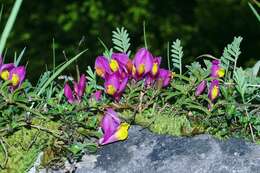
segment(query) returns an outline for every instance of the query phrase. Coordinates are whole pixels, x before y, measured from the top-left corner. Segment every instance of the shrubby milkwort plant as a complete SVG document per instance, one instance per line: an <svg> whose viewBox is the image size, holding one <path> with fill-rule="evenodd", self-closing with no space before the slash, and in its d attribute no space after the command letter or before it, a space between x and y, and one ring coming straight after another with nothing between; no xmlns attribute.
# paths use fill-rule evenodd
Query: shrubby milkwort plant
<svg viewBox="0 0 260 173"><path fill-rule="evenodd" d="M4 62L5 56L0 58L0 164L3 172L25 172L33 163L41 151L43 152L41 159L41 166L54 168L64 166L65 159L72 163L79 160L84 153L95 152L98 148L111 143L128 139L128 131L131 125L139 125L156 133L180 136L190 136L202 133L208 133L220 138L239 137L255 142L260 143L260 81L259 74L260 60L256 63L254 67L246 69L237 66L237 62L241 53L240 49L241 37L235 37L232 43L227 45L221 57L217 58L209 54L204 54L196 58L194 62L189 65L182 64L184 55L180 40L176 39L167 50L167 57L162 57L152 54L152 49L148 48L144 30L145 47L137 50L134 55L130 49L130 36L125 28L117 28L112 34L113 47L110 49L100 40L105 49L103 54L97 56L93 71L91 67L86 67L86 73L82 72L75 78L62 74L64 70L88 50L83 51L67 61L44 72L34 87L26 78L26 67L19 64L25 50L10 63ZM168 69L162 68L161 62L163 58L168 59ZM55 50L53 46L53 55L55 63Z"/></svg>

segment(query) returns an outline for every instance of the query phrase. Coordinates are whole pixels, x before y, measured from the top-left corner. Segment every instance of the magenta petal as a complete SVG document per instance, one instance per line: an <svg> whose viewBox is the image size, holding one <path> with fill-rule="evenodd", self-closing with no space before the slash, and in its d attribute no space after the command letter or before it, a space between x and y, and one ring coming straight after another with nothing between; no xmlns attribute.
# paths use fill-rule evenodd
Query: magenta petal
<svg viewBox="0 0 260 173"><path fill-rule="evenodd" d="M220 68L219 63L220 65L220 61L218 60L214 60L212 61L211 70L211 77L216 78L218 77L218 74L217 73Z"/></svg>
<svg viewBox="0 0 260 173"><path fill-rule="evenodd" d="M101 76L102 78L106 78L105 77L107 73L110 74L111 74L111 72L108 59L103 56L98 56L96 59L95 64L95 68L97 75Z"/></svg>
<svg viewBox="0 0 260 173"><path fill-rule="evenodd" d="M113 134L107 138L104 137L99 140L99 144L102 145L104 145L112 143L117 141L120 140L116 138L116 133Z"/></svg>
<svg viewBox="0 0 260 173"><path fill-rule="evenodd" d="M118 115L112 108L108 108L106 112L108 115L112 117L115 122L119 125L121 122L121 121L118 116Z"/></svg>
<svg viewBox="0 0 260 173"><path fill-rule="evenodd" d="M157 80L161 80L162 82L162 86L165 87L168 85L169 85L169 84L171 80L172 75L171 77L171 71L164 69L159 69L159 71L158 75Z"/></svg>
<svg viewBox="0 0 260 173"><path fill-rule="evenodd" d="M66 83L64 87L64 94L66 97L68 101L68 102L72 104L74 101L74 97L71 89L69 85Z"/></svg>
<svg viewBox="0 0 260 173"><path fill-rule="evenodd" d="M84 74L82 74L79 81L78 86L78 93L75 93L80 97L82 97L84 93L86 86L86 79Z"/></svg>
<svg viewBox="0 0 260 173"><path fill-rule="evenodd" d="M217 80L212 80L210 84L208 96L211 101L214 101L219 95L219 81Z"/></svg>
<svg viewBox="0 0 260 173"><path fill-rule="evenodd" d="M20 67L13 68L10 72L9 80L10 78L10 81L15 73L19 78L19 82L18 86L20 86L24 80L25 79L26 71L25 67L23 66L18 66Z"/></svg>
<svg viewBox="0 0 260 173"><path fill-rule="evenodd" d="M101 127L104 133L103 140L99 141L102 143L108 139L115 133L121 122L117 115L117 114L114 110L110 108L111 109L107 109L107 111L106 111L101 123Z"/></svg>
<svg viewBox="0 0 260 173"><path fill-rule="evenodd" d="M8 63L10 64L2 64L0 68L0 73L5 70L11 71L14 67L15 69L15 65L12 63Z"/></svg>
<svg viewBox="0 0 260 173"><path fill-rule="evenodd" d="M144 48L140 48L142 49L139 49L134 58L133 63L135 65L137 72L141 65L144 65L144 74L141 75L144 75L151 71L153 63L153 57L151 53L146 49Z"/></svg>
<svg viewBox="0 0 260 173"><path fill-rule="evenodd" d="M105 84L106 91L109 85L113 86L116 91L118 91L120 83L119 82L120 78L118 74L114 73L112 75L106 76L104 86Z"/></svg>
<svg viewBox="0 0 260 173"><path fill-rule="evenodd" d="M125 71L123 72L129 73L127 74L131 74L133 65L127 54L123 53L113 53L112 55L112 59L116 60L119 64L119 67Z"/></svg>
<svg viewBox="0 0 260 173"><path fill-rule="evenodd" d="M129 58L127 54L123 53L113 53L112 55L112 59L114 59L120 64L118 65L125 66L126 66L129 60Z"/></svg>
<svg viewBox="0 0 260 173"><path fill-rule="evenodd" d="M121 81L121 82L119 86L118 93L120 93L124 92L125 89L127 85L128 81L128 77L127 77L125 78Z"/></svg>
<svg viewBox="0 0 260 173"><path fill-rule="evenodd" d="M197 87L196 91L195 92L195 96L197 96L201 95L204 91L206 87L207 83L204 79L201 83L200 81L200 83Z"/></svg>

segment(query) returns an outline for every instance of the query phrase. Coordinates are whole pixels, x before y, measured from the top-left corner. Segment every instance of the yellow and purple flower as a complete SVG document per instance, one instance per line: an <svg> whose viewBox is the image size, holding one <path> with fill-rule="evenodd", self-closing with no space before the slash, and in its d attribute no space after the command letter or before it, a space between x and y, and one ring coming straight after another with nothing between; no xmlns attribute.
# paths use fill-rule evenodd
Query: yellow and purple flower
<svg viewBox="0 0 260 173"><path fill-rule="evenodd" d="M105 84L104 82L105 88L105 92L108 94L112 96L118 100L122 93L125 89L128 81L128 77L122 78L119 73L114 73L110 75L105 78Z"/></svg>
<svg viewBox="0 0 260 173"><path fill-rule="evenodd" d="M74 82L74 91L72 91L72 90L68 83L65 84L64 89L64 94L67 99L68 102L72 104L75 103L80 103L81 101L81 99L84 94L86 86L86 79L84 74L82 74L78 83L77 84L74 80L73 84Z"/></svg>
<svg viewBox="0 0 260 173"><path fill-rule="evenodd" d="M220 90L219 85L219 81L215 79L216 80L212 80L210 84L208 96L209 98L212 102L219 96Z"/></svg>
<svg viewBox="0 0 260 173"><path fill-rule="evenodd" d="M104 145L118 141L127 139L128 135L128 130L130 126L128 123L122 123L117 114L113 109L109 108L105 113L101 122L101 127L104 134L102 138L98 140L100 145Z"/></svg>
<svg viewBox="0 0 260 173"><path fill-rule="evenodd" d="M197 87L195 92L195 96L198 96L202 94L205 90L207 86L207 82L204 80L202 81L201 81L199 85Z"/></svg>
<svg viewBox="0 0 260 173"><path fill-rule="evenodd" d="M110 67L113 72L120 71L120 73L127 73L129 75L133 74L132 73L133 68L133 64L131 60L129 58L127 54L123 53L113 53L112 55L112 59L110 63Z"/></svg>
<svg viewBox="0 0 260 173"><path fill-rule="evenodd" d="M135 78L139 79L151 71L153 66L153 57L151 53L146 49L144 48L140 48L142 49L139 49L134 58L133 63L135 67L134 66L133 74L137 77Z"/></svg>
<svg viewBox="0 0 260 173"><path fill-rule="evenodd" d="M220 78L224 76L225 75L225 71L224 69L220 67L220 61L218 60L214 60L212 61L211 70L211 77L214 78Z"/></svg>
<svg viewBox="0 0 260 173"><path fill-rule="evenodd" d="M153 63L151 71L145 76L145 82L146 86L150 86L154 84L158 75L160 69L161 57L157 57L153 58Z"/></svg>
<svg viewBox="0 0 260 173"><path fill-rule="evenodd" d="M8 63L10 64L0 64L0 75L1 79L6 81L9 80L11 70L15 68L15 65L12 63Z"/></svg>
<svg viewBox="0 0 260 173"><path fill-rule="evenodd" d="M161 61L161 57L155 57L153 60L152 68L150 74L151 72L151 75L155 77L158 73L160 68Z"/></svg>
<svg viewBox="0 0 260 173"><path fill-rule="evenodd" d="M95 70L97 75L103 78L105 78L105 77L107 74L111 74L112 73L110 69L110 65L108 59L103 56L99 56L96 58L95 65ZM116 68L115 66L114 68Z"/></svg>
<svg viewBox="0 0 260 173"><path fill-rule="evenodd" d="M26 70L24 66L17 66L19 67L12 68L12 69L10 72L8 81L9 79L11 83L11 88L14 89L21 86L22 82L24 81L26 73Z"/></svg>

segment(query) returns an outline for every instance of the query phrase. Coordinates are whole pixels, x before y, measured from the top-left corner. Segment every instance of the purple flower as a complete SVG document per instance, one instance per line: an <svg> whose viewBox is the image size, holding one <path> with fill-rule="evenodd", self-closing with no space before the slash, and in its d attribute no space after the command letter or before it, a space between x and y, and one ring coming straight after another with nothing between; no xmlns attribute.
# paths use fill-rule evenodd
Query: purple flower
<svg viewBox="0 0 260 173"><path fill-rule="evenodd" d="M120 77L115 73L113 74L112 74L106 77L104 85L105 85L105 90L107 94L114 96L118 90L119 89L120 81L119 83L120 78L119 80Z"/></svg>
<svg viewBox="0 0 260 173"><path fill-rule="evenodd" d="M95 65L95 70L98 76L103 77L101 78L105 78L106 74L111 74L110 66L109 63L108 59L103 56L100 56L96 58Z"/></svg>
<svg viewBox="0 0 260 173"><path fill-rule="evenodd" d="M225 73L225 70L224 69L220 67L220 61L218 60L214 60L212 61L211 72L211 76L212 78L216 78L223 77Z"/></svg>
<svg viewBox="0 0 260 173"><path fill-rule="evenodd" d="M167 87L165 86L169 85L170 82L172 78L172 72L168 70L164 69L159 69L158 75L157 78L158 87Z"/></svg>
<svg viewBox="0 0 260 173"><path fill-rule="evenodd" d="M128 130L130 125L127 123L121 123L120 118L119 120L117 113L111 108L106 111L101 122L101 127L104 134L102 138L98 140L100 145L104 145L115 142L121 140L125 140L128 136Z"/></svg>
<svg viewBox="0 0 260 173"><path fill-rule="evenodd" d="M203 81L201 81L199 85L198 84L197 88L195 92L195 96L197 96L201 95L204 91L207 85L207 83L204 79Z"/></svg>
<svg viewBox="0 0 260 173"><path fill-rule="evenodd" d="M151 74L152 76L156 76L158 74L160 65L161 63L161 57L155 57L153 60L153 66L152 64Z"/></svg>
<svg viewBox="0 0 260 173"><path fill-rule="evenodd" d="M77 84L74 80L73 84L74 82L74 88L75 94L78 98L79 99L83 96L86 86L86 78L84 74L82 74L78 83Z"/></svg>
<svg viewBox="0 0 260 173"><path fill-rule="evenodd" d="M122 70L127 73L129 75L131 75L133 67L132 61L129 58L127 54L123 53L113 53L112 56L112 60L115 60L117 62L120 69L124 69ZM113 64L110 63L110 67L113 66ZM116 63L114 63L114 66L117 66Z"/></svg>
<svg viewBox="0 0 260 173"><path fill-rule="evenodd" d="M82 74L78 83L74 81L73 80L74 87L74 91L72 91L72 90L68 83L65 84L64 89L64 94L67 99L69 103L73 104L74 103L80 103L81 101L81 99L84 94L86 86L86 79L84 74Z"/></svg>
<svg viewBox="0 0 260 173"><path fill-rule="evenodd" d="M74 103L75 99L73 95L73 93L68 83L66 83L64 87L64 95L66 96L67 100L70 104Z"/></svg>
<svg viewBox="0 0 260 173"><path fill-rule="evenodd" d="M105 89L106 93L112 96L117 99L118 101L122 93L125 89L128 81L128 77L122 78L118 73L114 73L106 77L104 85L105 85Z"/></svg>
<svg viewBox="0 0 260 173"><path fill-rule="evenodd" d="M208 95L209 99L213 102L219 95L220 91L219 86L219 81L215 79L216 80L212 80L210 86Z"/></svg>
<svg viewBox="0 0 260 173"><path fill-rule="evenodd" d="M10 74L11 70L15 68L15 65L12 63L8 63L10 64L1 64L0 69L0 76L3 80L7 81L5 80L9 80L10 76Z"/></svg>
<svg viewBox="0 0 260 173"><path fill-rule="evenodd" d="M146 49L144 48L140 48L142 49L139 49L134 58L133 63L135 67L135 75L137 75L137 79L138 78L142 77L148 73L152 70L153 62L153 57L151 53Z"/></svg>
<svg viewBox="0 0 260 173"><path fill-rule="evenodd" d="M12 84L13 89L20 86L24 80L25 79L26 71L25 67L24 66L20 66L18 67L12 68L11 72L10 70L9 80L11 81L11 86Z"/></svg>

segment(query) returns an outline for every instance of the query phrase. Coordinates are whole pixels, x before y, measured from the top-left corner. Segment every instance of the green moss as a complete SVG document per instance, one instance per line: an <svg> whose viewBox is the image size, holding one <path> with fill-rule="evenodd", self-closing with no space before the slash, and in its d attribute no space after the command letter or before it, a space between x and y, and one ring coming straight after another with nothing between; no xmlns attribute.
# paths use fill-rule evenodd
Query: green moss
<svg viewBox="0 0 260 173"><path fill-rule="evenodd" d="M52 138L53 137L49 134L45 132L40 131L36 129L21 128L20 130L9 136L5 137L4 136L5 145L8 151L8 161L5 169L4 170L0 170L1 173L20 173L27 172L30 167L31 167L38 155L41 150L48 145L48 144ZM53 129L57 129L58 127L58 123L54 122L49 122L45 124L44 125L45 128ZM3 163L5 156L2 148L0 146L0 162ZM32 145L32 141L34 141L33 143Z"/></svg>
<svg viewBox="0 0 260 173"><path fill-rule="evenodd" d="M158 115L158 113L151 113L151 110L147 110L149 111L144 112L141 114L137 114L135 118L135 123L144 127L146 127L153 132L159 134L166 134L176 136L188 135L192 135L193 133L198 132L202 130L197 127L192 127L189 120L183 115L180 116L176 115L171 115L164 113L162 113ZM121 115L123 119L129 120L130 121L133 115L132 112L127 111L123 111Z"/></svg>

